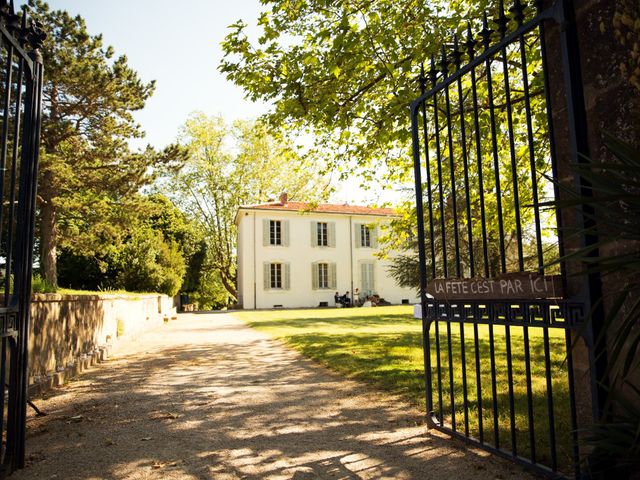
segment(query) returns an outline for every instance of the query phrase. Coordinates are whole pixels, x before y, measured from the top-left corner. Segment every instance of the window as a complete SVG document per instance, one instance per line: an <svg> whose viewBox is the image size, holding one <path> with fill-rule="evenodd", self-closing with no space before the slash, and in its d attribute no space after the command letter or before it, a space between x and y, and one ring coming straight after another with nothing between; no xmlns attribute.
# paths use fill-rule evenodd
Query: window
<svg viewBox="0 0 640 480"><path fill-rule="evenodd" d="M364 224L356 223L353 229L353 239L355 248L377 248L377 226L374 224Z"/></svg>
<svg viewBox="0 0 640 480"><path fill-rule="evenodd" d="M269 220L269 245L282 245L282 226L281 221L277 220Z"/></svg>
<svg viewBox="0 0 640 480"><path fill-rule="evenodd" d="M312 289L315 290L330 290L336 288L336 264L325 261L312 263L311 275Z"/></svg>
<svg viewBox="0 0 640 480"><path fill-rule="evenodd" d="M311 229L310 232L311 236L310 238L312 247L328 247L332 248L336 247L335 240L336 235L335 230L335 222L321 222L311 221L310 224Z"/></svg>
<svg viewBox="0 0 640 480"><path fill-rule="evenodd" d="M290 279L291 275L289 262L276 261L274 262L264 262L263 285L265 291L285 291L290 289Z"/></svg>
<svg viewBox="0 0 640 480"><path fill-rule="evenodd" d="M329 265L326 263L318 263L318 288L323 289L329 288Z"/></svg>
<svg viewBox="0 0 640 480"><path fill-rule="evenodd" d="M269 285L271 289L282 289L282 264L278 263L270 263L269 281Z"/></svg>
<svg viewBox="0 0 640 480"><path fill-rule="evenodd" d="M325 222L317 222L317 246L329 246L328 239L328 224Z"/></svg>
<svg viewBox="0 0 640 480"><path fill-rule="evenodd" d="M375 283L374 262L362 262L360 266L361 295L368 296L375 294Z"/></svg>
<svg viewBox="0 0 640 480"><path fill-rule="evenodd" d="M263 246L289 247L289 220L274 220L265 218L263 221Z"/></svg>
<svg viewBox="0 0 640 480"><path fill-rule="evenodd" d="M369 227L365 225L361 225L360 228L360 246L365 247L371 247L371 232Z"/></svg>

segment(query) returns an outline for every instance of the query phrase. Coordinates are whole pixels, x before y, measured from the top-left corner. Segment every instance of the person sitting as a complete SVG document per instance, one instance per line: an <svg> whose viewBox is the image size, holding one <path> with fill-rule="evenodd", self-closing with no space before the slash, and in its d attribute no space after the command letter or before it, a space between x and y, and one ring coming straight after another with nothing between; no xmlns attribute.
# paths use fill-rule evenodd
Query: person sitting
<svg viewBox="0 0 640 480"><path fill-rule="evenodd" d="M368 299L366 300L370 301L372 306L374 306L374 307L379 305L380 297L379 298L378 294L374 294L366 298Z"/></svg>
<svg viewBox="0 0 640 480"><path fill-rule="evenodd" d="M335 292L334 299L336 306L341 305L339 306L343 306L341 296L340 298L339 292Z"/></svg>
<svg viewBox="0 0 640 480"><path fill-rule="evenodd" d="M347 307L351 306L351 300L349 296L349 291L345 291L347 292L341 297L341 301L344 306Z"/></svg>

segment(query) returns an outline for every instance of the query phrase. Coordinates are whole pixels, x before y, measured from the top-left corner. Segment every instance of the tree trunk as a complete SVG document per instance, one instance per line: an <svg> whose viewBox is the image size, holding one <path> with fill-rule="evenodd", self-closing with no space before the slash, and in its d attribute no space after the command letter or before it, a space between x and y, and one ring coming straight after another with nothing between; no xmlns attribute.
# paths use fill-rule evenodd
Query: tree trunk
<svg viewBox="0 0 640 480"><path fill-rule="evenodd" d="M235 298L237 299L237 291L235 287L235 281L229 279L229 275L225 272L224 271L220 271L220 277L223 284L223 285L228 292L230 294Z"/></svg>
<svg viewBox="0 0 640 480"><path fill-rule="evenodd" d="M57 286L57 213L55 207L51 198L45 198L41 208L41 265L45 281L53 286Z"/></svg>

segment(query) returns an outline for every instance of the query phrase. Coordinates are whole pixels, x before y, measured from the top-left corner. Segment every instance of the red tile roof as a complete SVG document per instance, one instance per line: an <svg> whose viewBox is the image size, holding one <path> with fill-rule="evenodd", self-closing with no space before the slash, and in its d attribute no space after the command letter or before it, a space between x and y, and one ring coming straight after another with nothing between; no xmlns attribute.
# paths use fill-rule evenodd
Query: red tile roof
<svg viewBox="0 0 640 480"><path fill-rule="evenodd" d="M364 215L374 215L387 216L396 214L395 210L391 208L377 208L344 204L319 204L315 205L304 202L299 202L291 201L284 204L277 202L272 202L263 204L244 206L239 208L246 209L269 210L292 211L304 212L325 213L353 214Z"/></svg>

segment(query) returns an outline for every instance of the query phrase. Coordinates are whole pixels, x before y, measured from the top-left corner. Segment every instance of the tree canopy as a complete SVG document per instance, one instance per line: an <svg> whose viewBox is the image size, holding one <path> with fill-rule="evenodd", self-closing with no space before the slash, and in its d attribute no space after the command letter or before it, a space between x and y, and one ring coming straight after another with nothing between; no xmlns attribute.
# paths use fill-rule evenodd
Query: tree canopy
<svg viewBox="0 0 640 480"><path fill-rule="evenodd" d="M347 171L347 161L353 161L369 172L385 164L387 176L392 180L404 180L410 168L409 155L408 105L418 94L417 78L421 64L429 55L438 53L442 40L450 38L452 32L460 28L460 18L474 18L492 2L463 0L451 1L384 0L378 1L346 0L338 2L266 0L258 24L262 33L258 39L250 39L247 34L247 24L242 20L236 22L222 44L225 55L219 68L232 81L243 88L250 99L272 102L274 106L267 118L270 124L315 134L317 150L329 152L327 170L341 167Z"/></svg>
<svg viewBox="0 0 640 480"><path fill-rule="evenodd" d="M143 133L132 117L132 112L141 109L154 90L154 81L144 83L129 65L125 56L116 57L113 48L104 46L100 35L89 35L83 17L69 15L66 11L50 9L43 0L30 0L29 5L48 33L43 50L45 73L43 92L42 151L38 191L41 263L45 278L51 284L57 284L57 249L61 246L86 255L122 241L122 225L127 225L136 200L135 193L161 169L175 167L181 160L180 150L173 146L159 153L150 147L140 152L132 152L127 144L130 139L143 137Z"/></svg>
<svg viewBox="0 0 640 480"><path fill-rule="evenodd" d="M197 283L201 274L200 268L195 260L200 253L203 236L197 226L166 197L158 194L146 195L135 194L126 201L131 210L122 225L109 225L117 232L118 242L104 245L97 250L76 248L70 244L64 244L58 253L59 279L62 286L78 289L90 290L123 289L132 291L161 292L172 296L181 291L185 278L192 278L191 283Z"/></svg>

